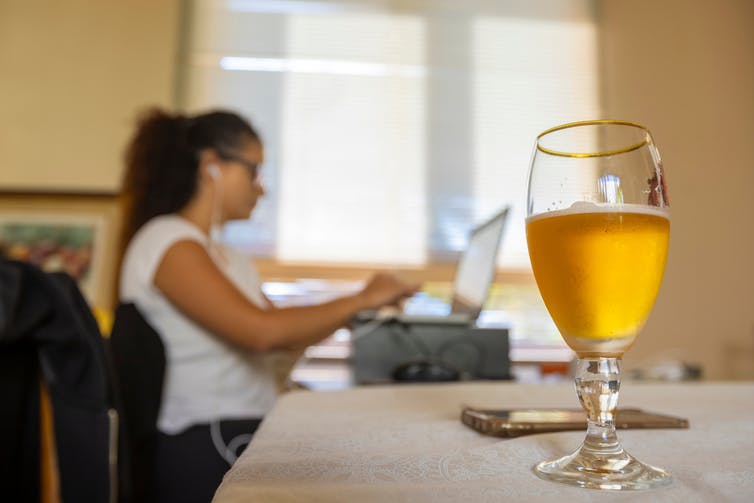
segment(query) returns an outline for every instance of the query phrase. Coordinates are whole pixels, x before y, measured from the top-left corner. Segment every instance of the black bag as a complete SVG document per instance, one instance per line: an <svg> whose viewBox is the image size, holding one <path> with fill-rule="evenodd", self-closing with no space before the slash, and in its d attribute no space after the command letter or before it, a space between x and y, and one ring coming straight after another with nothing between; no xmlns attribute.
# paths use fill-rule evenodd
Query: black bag
<svg viewBox="0 0 754 503"><path fill-rule="evenodd" d="M80 503L124 500L125 496L118 497L118 421L117 398L107 352L96 321L73 279L62 273L44 273L31 264L0 259L0 392L3 402L0 413L0 485L3 489L3 499L9 501L39 501L39 378L43 380L49 393L52 407L62 501Z"/></svg>

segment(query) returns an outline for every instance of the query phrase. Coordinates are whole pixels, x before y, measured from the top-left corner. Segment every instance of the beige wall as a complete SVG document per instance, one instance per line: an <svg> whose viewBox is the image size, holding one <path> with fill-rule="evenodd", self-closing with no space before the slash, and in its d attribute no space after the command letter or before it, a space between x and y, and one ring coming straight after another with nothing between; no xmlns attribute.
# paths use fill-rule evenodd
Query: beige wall
<svg viewBox="0 0 754 503"><path fill-rule="evenodd" d="M33 193L88 192L115 194L120 188L123 151L138 111L149 105L174 106L182 0L0 0L0 199L0 217L63 218L93 218L100 223L91 287L87 293L96 307L113 307L120 214L116 197L81 195L37 195ZM14 191L28 192L32 195L17 195Z"/></svg>
<svg viewBox="0 0 754 503"><path fill-rule="evenodd" d="M0 189L116 191L119 187L122 151L137 111L147 105L157 104L169 106L173 104L175 64L180 16L180 0L0 0L0 160Z"/></svg>
<svg viewBox="0 0 754 503"><path fill-rule="evenodd" d="M671 204L671 246L663 287L646 329L626 358L627 368L657 358L679 358L703 364L706 377L715 379L754 378L754 2L747 0L636 0L629 2L606 0L600 2L602 55L606 116L636 120L650 127L660 148L667 174Z"/></svg>

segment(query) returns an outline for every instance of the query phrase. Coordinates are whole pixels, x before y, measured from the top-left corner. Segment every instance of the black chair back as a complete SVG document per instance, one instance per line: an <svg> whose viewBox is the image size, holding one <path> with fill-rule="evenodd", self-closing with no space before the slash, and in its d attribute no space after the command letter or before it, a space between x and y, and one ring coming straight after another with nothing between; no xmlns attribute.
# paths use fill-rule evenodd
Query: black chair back
<svg viewBox="0 0 754 503"><path fill-rule="evenodd" d="M154 470L155 449L158 431L157 424L161 401L166 362L164 347L159 335L145 319L134 304L128 303L117 306L110 338L110 345L123 408L125 441L128 449L125 461L130 468L131 488L130 492L134 502L152 501L154 495L152 477Z"/></svg>

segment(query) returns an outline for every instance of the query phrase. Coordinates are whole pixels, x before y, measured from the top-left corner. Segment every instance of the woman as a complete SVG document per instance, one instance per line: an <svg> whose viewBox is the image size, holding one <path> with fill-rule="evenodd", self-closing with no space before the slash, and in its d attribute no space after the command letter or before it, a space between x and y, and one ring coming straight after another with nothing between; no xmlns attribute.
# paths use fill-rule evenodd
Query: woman
<svg viewBox="0 0 754 503"><path fill-rule="evenodd" d="M250 125L234 113L219 111L188 117L152 110L142 118L127 151L124 189L128 208L125 235L128 245L124 255L120 281L120 301L133 303L160 335L166 351L166 372L158 423L160 436L157 447L156 474L159 501L209 501L227 468L239 440L248 439L275 401L275 378L265 354L273 350L305 346L317 342L344 325L359 311L394 303L416 290L390 275L378 274L358 293L319 305L277 309L263 294L258 276L247 259L213 241L213 232L228 220L248 218L264 191L259 175L264 156L261 139Z"/></svg>

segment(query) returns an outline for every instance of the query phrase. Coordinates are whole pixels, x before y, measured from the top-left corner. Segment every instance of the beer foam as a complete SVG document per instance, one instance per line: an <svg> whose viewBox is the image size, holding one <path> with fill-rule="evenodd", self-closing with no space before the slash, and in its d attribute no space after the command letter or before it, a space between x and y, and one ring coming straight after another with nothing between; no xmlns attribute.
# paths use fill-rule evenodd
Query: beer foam
<svg viewBox="0 0 754 503"><path fill-rule="evenodd" d="M660 217L670 220L669 207L658 207L639 204L601 204L584 201L577 201L567 208L556 210L543 212L527 217L526 221L527 223L538 219L559 216L577 214L602 213L627 213L651 215Z"/></svg>

